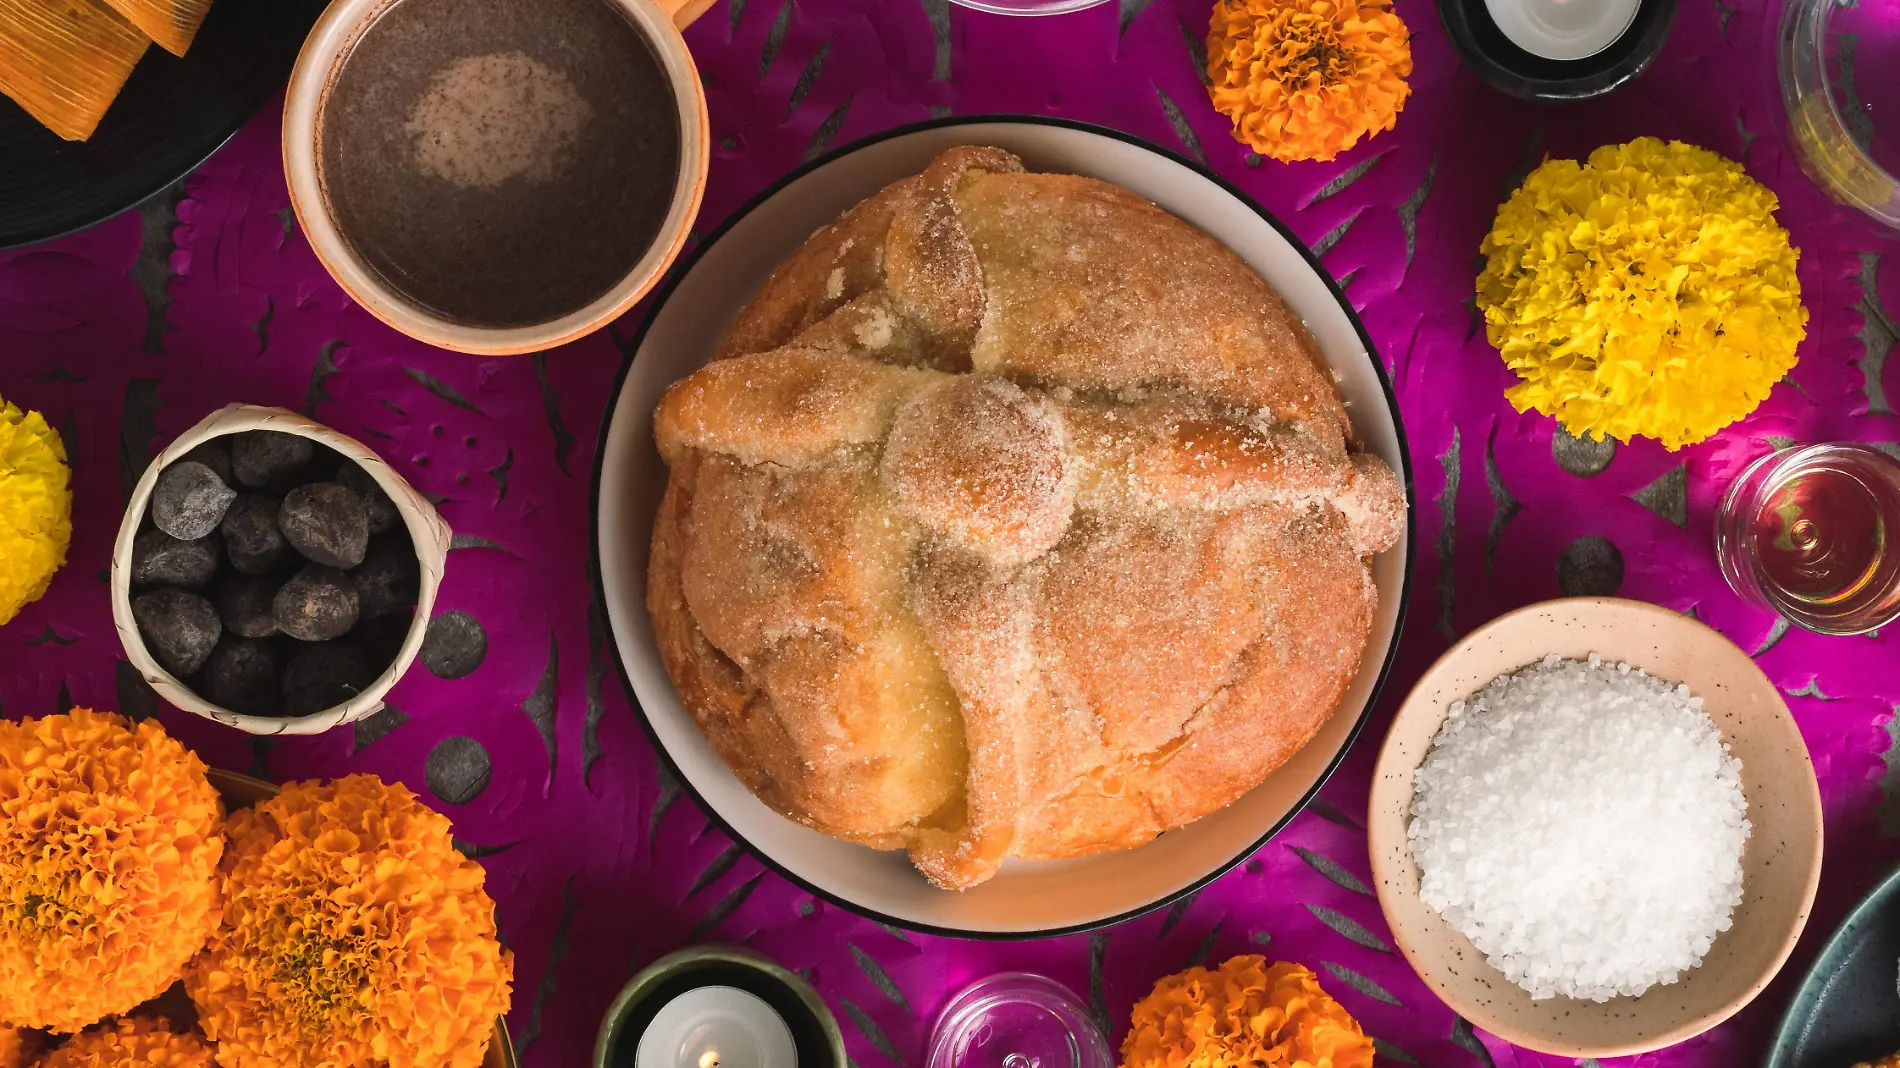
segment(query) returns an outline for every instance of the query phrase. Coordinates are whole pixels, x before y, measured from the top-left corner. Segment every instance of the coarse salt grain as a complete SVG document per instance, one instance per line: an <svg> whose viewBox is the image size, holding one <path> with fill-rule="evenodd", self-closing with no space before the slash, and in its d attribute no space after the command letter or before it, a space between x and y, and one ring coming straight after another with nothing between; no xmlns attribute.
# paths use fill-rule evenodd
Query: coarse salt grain
<svg viewBox="0 0 1900 1068"><path fill-rule="evenodd" d="M1699 965L1718 934L1728 929L1742 892L1741 855L1749 830L1739 764L1690 690L1592 655L1587 662L1550 656L1523 670L1494 680L1467 700L1454 703L1416 777L1408 838L1421 872L1421 898L1471 941L1501 973L1539 999L1560 995L1600 1002L1667 984Z"/></svg>

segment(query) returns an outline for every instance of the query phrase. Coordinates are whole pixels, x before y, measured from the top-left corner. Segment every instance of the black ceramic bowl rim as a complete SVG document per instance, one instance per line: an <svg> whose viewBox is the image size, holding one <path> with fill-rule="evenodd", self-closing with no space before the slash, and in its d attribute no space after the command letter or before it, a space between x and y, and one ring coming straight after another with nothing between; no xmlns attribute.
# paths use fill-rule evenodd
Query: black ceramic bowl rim
<svg viewBox="0 0 1900 1068"><path fill-rule="evenodd" d="M619 346L625 358L610 390L596 443L591 501L591 574L596 602L606 628L611 659L630 707L667 773L723 833L771 871L819 899L887 926L947 938L1003 942L1055 938L1111 927L1193 896L1250 858L1304 812L1352 750L1384 692L1405 634L1417 550L1417 498L1409 441L1390 374L1359 313L1308 245L1281 221L1234 184L1204 164L1121 130L1088 122L1045 116L1003 113L952 116L893 127L808 160L757 192L673 264L649 305L638 331ZM661 309L704 254L742 220L793 182L845 155L883 141L937 128L1002 123L1041 125L1077 130L1120 141L1160 156L1209 181L1252 211L1283 237L1324 285L1352 326L1369 359L1389 411L1400 448L1400 478L1406 502L1405 559L1399 581L1393 631L1364 704L1336 752L1295 804L1250 844L1191 883L1118 914L1059 927L1005 931L971 930L938 926L890 915L822 888L799 876L735 830L702 795L665 745L640 702L618 648L619 638L613 627L602 566L601 503L609 437L634 359Z"/></svg>
<svg viewBox="0 0 1900 1068"><path fill-rule="evenodd" d="M1678 0L1643 0L1627 30L1604 51L1580 60L1553 60L1534 55L1513 43L1491 17L1485 0L1438 0L1437 7L1442 23L1463 58L1484 81L1510 95L1524 99L1550 101L1582 100L1614 91L1643 72L1661 52L1673 20Z"/></svg>
<svg viewBox="0 0 1900 1068"><path fill-rule="evenodd" d="M1802 975L1774 1033L1773 1042L1762 1068L1796 1068L1796 1054L1810 1052L1803 1048L1809 1036L1808 1029L1819 1005L1828 995L1835 975L1830 971L1849 944L1863 936L1863 929L1875 922L1878 914L1895 906L1900 897L1900 867L1896 867L1881 877L1868 892L1857 901L1823 942Z"/></svg>

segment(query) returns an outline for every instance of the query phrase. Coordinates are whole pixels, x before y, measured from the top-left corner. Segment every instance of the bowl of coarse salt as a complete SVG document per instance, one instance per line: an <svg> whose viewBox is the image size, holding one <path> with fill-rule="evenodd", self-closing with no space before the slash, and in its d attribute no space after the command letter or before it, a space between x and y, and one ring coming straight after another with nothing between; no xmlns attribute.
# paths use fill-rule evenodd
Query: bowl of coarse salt
<svg viewBox="0 0 1900 1068"><path fill-rule="evenodd" d="M1515 610L1466 636L1427 671L1399 709L1380 753L1370 800L1368 834L1378 898L1400 951L1439 997L1474 1025L1517 1045L1560 1056L1600 1058L1644 1053L1688 1039L1729 1018L1765 988L1789 956L1809 916L1821 868L1822 818L1818 786L1806 746L1779 692L1746 654L1709 626L1659 606L1613 598L1568 598Z"/></svg>

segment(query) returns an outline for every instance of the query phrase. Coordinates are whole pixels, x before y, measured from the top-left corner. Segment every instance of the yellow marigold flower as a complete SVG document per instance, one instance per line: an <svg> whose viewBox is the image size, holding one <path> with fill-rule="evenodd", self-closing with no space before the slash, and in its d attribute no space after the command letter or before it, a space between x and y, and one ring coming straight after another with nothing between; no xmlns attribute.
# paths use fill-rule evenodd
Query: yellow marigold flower
<svg viewBox="0 0 1900 1068"><path fill-rule="evenodd" d="M213 1050L196 1036L173 1033L164 1019L120 1018L114 1025L87 1031L74 1036L47 1056L38 1068L213 1068Z"/></svg>
<svg viewBox="0 0 1900 1068"><path fill-rule="evenodd" d="M1269 963L1259 954L1232 957L1216 971L1195 967L1160 980L1151 993L1133 1008L1132 1026L1122 1045L1123 1068L1372 1068L1374 1047L1352 1015L1321 989L1313 972L1295 963Z"/></svg>
<svg viewBox="0 0 1900 1068"><path fill-rule="evenodd" d="M60 1032L74 1032L110 1015L127 1012L171 986L218 922L217 869L222 849L221 804L201 761L150 719L132 727L119 715L76 707L71 713L0 724L0 1020Z"/></svg>
<svg viewBox="0 0 1900 1068"><path fill-rule="evenodd" d="M225 922L185 974L185 984L223 1068L330 1068L373 1063L381 1068L474 1068L481 1062L495 1017L508 1011L513 958L501 949L482 868L452 848L449 820L421 804L407 788L361 774L326 784L293 782L276 797L231 815L224 868Z"/></svg>
<svg viewBox="0 0 1900 1068"><path fill-rule="evenodd" d="M71 491L64 443L39 412L25 412L0 398L0 626L12 620L24 606L44 595L54 573L64 564L71 534Z"/></svg>
<svg viewBox="0 0 1900 1068"><path fill-rule="evenodd" d="M1871 1063L1863 1062L1856 1064L1853 1068L1900 1068L1900 1052L1896 1052Z"/></svg>
<svg viewBox="0 0 1900 1068"><path fill-rule="evenodd" d="M1232 121L1234 136L1261 154L1282 161L1331 160L1366 136L1392 128L1410 90L1404 79L1413 71L1408 31L1387 0L1217 0L1213 7L1206 46L1211 99L1214 107Z"/></svg>
<svg viewBox="0 0 1900 1068"><path fill-rule="evenodd" d="M39 1044L35 1033L22 1028L0 1026L0 1068L25 1068L37 1064Z"/></svg>
<svg viewBox="0 0 1900 1068"><path fill-rule="evenodd" d="M1489 339L1521 381L1505 394L1515 408L1554 416L1574 435L1655 437L1671 450L1700 441L1753 411L1792 367L1808 319L1795 270L1799 254L1773 216L1778 199L1730 160L1692 145L1645 138L1596 150L1586 162L1548 160L1504 203L1481 247L1487 263L1476 283Z"/></svg>

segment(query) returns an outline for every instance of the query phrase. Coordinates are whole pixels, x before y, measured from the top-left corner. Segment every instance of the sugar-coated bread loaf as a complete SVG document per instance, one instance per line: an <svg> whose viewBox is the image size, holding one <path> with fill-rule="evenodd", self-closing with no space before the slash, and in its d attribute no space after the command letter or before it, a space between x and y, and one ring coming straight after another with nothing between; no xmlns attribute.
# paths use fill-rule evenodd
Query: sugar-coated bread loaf
<svg viewBox="0 0 1900 1068"><path fill-rule="evenodd" d="M1356 449L1346 411L1306 329L1264 281L1218 241L1117 186L1084 177L1028 173L1010 153L974 146L952 150L844 214L782 265L738 318L715 361L670 389L656 413L656 439L671 475L652 538L648 601L660 651L686 708L737 775L769 806L816 829L880 848L903 848L935 884L963 889L991 877L1006 857L1060 858L1135 846L1229 804L1301 749L1332 713L1365 651L1376 597L1367 559L1400 539L1406 519L1401 482L1383 462Z"/></svg>

